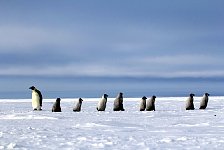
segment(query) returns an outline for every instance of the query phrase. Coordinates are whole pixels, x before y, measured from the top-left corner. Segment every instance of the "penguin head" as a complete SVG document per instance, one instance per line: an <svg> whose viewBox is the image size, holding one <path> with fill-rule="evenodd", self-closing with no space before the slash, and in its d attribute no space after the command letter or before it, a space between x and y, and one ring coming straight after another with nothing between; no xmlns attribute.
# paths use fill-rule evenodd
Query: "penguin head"
<svg viewBox="0 0 224 150"><path fill-rule="evenodd" d="M81 98L79 98L79 102L81 102L82 104L83 99Z"/></svg>
<svg viewBox="0 0 224 150"><path fill-rule="evenodd" d="M57 97L56 102L59 102L59 104L61 100L62 99L58 98Z"/></svg>
<svg viewBox="0 0 224 150"><path fill-rule="evenodd" d="M108 98L108 95L106 94L103 95L104 98Z"/></svg>
<svg viewBox="0 0 224 150"><path fill-rule="evenodd" d="M29 89L33 90L37 89L33 86L32 85Z"/></svg>
<svg viewBox="0 0 224 150"><path fill-rule="evenodd" d="M190 96L192 99L194 95L195 96L196 95L192 93L191 92Z"/></svg>
<svg viewBox="0 0 224 150"><path fill-rule="evenodd" d="M121 92L119 93L118 94L116 98L123 98L123 93Z"/></svg>
<svg viewBox="0 0 224 150"><path fill-rule="evenodd" d="M142 99L145 100L148 98L144 96L143 95Z"/></svg>
<svg viewBox="0 0 224 150"><path fill-rule="evenodd" d="M155 99L156 97L157 96L153 95L152 98Z"/></svg>
<svg viewBox="0 0 224 150"><path fill-rule="evenodd" d="M205 93L205 96L210 96L210 94L209 93Z"/></svg>

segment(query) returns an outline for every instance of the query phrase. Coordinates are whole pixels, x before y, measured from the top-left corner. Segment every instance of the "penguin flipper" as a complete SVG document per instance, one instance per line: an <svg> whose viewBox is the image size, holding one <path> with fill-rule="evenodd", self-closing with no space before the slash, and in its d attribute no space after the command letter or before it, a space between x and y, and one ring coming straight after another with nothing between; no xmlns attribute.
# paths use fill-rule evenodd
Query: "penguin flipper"
<svg viewBox="0 0 224 150"><path fill-rule="evenodd" d="M38 90L35 91L38 93L38 94L40 98L40 105L42 108L42 100L43 98L41 92Z"/></svg>

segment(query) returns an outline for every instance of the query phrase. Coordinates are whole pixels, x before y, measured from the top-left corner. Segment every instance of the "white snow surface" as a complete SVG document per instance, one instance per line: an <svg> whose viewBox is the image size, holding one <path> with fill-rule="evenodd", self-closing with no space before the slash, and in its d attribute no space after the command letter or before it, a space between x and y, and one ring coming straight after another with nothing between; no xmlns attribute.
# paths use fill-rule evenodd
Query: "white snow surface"
<svg viewBox="0 0 224 150"><path fill-rule="evenodd" d="M107 104L106 112L98 112L96 108L99 98L83 98L82 112L73 112L72 110L74 103L79 98L71 99L61 99L62 112L50 112L55 99L43 99L43 111L32 111L31 99L18 99L10 100L4 99L0 100L0 149L17 149L21 150L32 149L50 149L54 150L59 149L89 150L100 149L117 149L121 150L126 149L140 150L155 149L218 149L224 149L224 97L210 97L207 110L198 110L201 97L195 97L194 103L196 110L184 110L186 97L162 97L156 99L156 112L139 112L139 102L140 98L124 98L124 112L116 112L112 111L114 98L109 98Z"/></svg>

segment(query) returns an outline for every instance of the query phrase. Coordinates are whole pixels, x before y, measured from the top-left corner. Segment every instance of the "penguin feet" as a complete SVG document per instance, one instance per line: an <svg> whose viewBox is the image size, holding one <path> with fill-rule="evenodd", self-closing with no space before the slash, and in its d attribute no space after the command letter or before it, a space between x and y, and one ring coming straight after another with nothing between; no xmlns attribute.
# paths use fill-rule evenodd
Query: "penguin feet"
<svg viewBox="0 0 224 150"><path fill-rule="evenodd" d="M42 111L42 109L40 107L39 109L35 108L34 107L33 111Z"/></svg>

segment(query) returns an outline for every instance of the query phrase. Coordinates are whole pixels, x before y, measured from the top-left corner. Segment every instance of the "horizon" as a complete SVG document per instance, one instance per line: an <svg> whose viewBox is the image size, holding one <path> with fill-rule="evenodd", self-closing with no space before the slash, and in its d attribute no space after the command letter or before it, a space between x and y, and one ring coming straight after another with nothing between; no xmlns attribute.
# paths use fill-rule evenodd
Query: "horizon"
<svg viewBox="0 0 224 150"><path fill-rule="evenodd" d="M12 77L6 76L5 77L1 76L0 82L4 84L4 88L0 88L0 92L1 98L11 98L9 99L18 98L31 98L31 92L28 88L33 85L41 91L44 98L55 98L59 97L64 98L81 97L92 98L101 97L105 93L109 94L109 97L116 97L118 92L123 92L125 97L133 97L135 98L145 96L150 96L154 95L158 96L167 97L187 96L191 93L193 93L197 96L202 96L206 92L210 93L212 97L213 96L223 96L224 78L151 78L113 77L51 77L41 76L43 77L24 76L20 77L16 76ZM11 84L6 85L10 80Z"/></svg>

